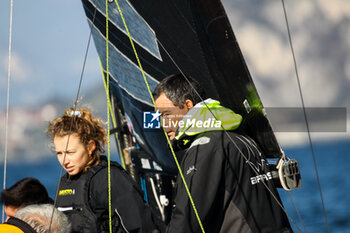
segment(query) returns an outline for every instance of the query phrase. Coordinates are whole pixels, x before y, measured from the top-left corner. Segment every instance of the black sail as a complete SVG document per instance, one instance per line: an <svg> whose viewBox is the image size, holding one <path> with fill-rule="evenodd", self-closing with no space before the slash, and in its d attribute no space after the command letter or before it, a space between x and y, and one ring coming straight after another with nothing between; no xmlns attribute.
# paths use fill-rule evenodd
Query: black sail
<svg viewBox="0 0 350 233"><path fill-rule="evenodd" d="M219 0L149 0L145 1L135 0L118 0L119 4L150 87L152 92L159 81L171 74L183 72L200 82L209 97L219 100L221 104L232 109L243 116L243 130L257 142L267 157L277 157L281 156L281 150L266 116L260 99L222 4ZM126 131L133 135L140 150L147 154L165 171L176 172L174 161L168 148L164 133L159 130L143 130L143 111L153 111L152 102L127 33L115 1L108 3L109 33L109 72L111 97L120 123L127 122ZM82 0L88 21L91 28L96 48L102 63L103 69L106 74L106 11L105 1L97 0ZM118 130L123 133L123 126Z"/></svg>

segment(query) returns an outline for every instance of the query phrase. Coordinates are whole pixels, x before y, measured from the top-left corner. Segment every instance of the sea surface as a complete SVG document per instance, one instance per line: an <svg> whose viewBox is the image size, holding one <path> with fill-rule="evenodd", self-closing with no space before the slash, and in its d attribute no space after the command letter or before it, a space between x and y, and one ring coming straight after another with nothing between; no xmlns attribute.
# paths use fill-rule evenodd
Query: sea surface
<svg viewBox="0 0 350 233"><path fill-rule="evenodd" d="M327 217L328 224L330 232L337 233L350 233L350 152L350 141L335 141L331 142L315 142L313 144L316 157L316 161ZM284 148L285 154L297 159L300 165L302 178L302 188L289 192L280 190L282 201L287 212L302 232L317 233L328 232L318 186L310 145L300 146L301 147ZM57 184L59 179L60 166L54 154L53 155L38 162L32 163L18 161L17 163L9 163L7 169L7 187L13 185L16 181L29 176L39 179L47 188L51 197L54 198ZM0 168L1 187L2 187L3 165ZM299 232L292 222L291 223L295 232ZM293 204L293 202L301 217L299 218Z"/></svg>
<svg viewBox="0 0 350 233"><path fill-rule="evenodd" d="M339 233L350 233L350 154L350 140L342 140L344 141L324 142L319 142L313 143L319 177L327 219L330 232ZM309 145L293 148L284 148L285 154L297 159L300 165L302 180L302 188L289 192L293 198L291 199L286 191L280 191L281 198L286 209L302 232L317 233L328 232L319 189L311 150ZM301 217L301 222L299 219L291 200L293 200ZM299 231L294 227L295 233Z"/></svg>

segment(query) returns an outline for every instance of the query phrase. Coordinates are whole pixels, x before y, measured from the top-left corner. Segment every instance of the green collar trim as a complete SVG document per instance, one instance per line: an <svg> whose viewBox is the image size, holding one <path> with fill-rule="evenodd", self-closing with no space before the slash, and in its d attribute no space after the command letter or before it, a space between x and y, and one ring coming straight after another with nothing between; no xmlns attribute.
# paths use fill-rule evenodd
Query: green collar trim
<svg viewBox="0 0 350 233"><path fill-rule="evenodd" d="M212 131L233 130L237 129L240 125L242 121L242 116L236 113L230 109L221 106L219 101L215 100L209 98L197 104L186 114L182 120L183 122L179 127L178 133L174 139L179 140L183 135L192 136L205 132Z"/></svg>

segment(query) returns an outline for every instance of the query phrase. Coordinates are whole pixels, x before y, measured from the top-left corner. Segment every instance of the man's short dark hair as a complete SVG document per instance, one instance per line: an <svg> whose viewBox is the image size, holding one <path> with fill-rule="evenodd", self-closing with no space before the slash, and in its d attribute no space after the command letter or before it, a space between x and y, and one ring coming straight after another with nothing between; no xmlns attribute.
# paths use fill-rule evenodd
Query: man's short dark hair
<svg viewBox="0 0 350 233"><path fill-rule="evenodd" d="M182 108L186 100L188 99L192 101L194 106L195 105L205 99L205 92L204 90L197 81L188 76L184 77L184 75L180 74L174 74L167 77L160 82L155 89L153 93L153 96L155 100L163 93L172 101L174 105Z"/></svg>
<svg viewBox="0 0 350 233"><path fill-rule="evenodd" d="M37 179L28 177L23 179L19 181L9 188L2 191L1 196L1 203L7 206L20 207L24 207L33 204L42 204L53 203L53 200L50 198L46 189Z"/></svg>

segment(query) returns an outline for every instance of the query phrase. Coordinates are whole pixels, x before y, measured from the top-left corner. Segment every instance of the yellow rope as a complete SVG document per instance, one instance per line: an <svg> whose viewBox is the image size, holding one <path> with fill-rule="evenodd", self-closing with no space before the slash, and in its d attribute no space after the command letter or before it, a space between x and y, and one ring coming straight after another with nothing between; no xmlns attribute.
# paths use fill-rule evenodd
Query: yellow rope
<svg viewBox="0 0 350 233"><path fill-rule="evenodd" d="M172 153L172 155L174 159L178 169L180 175L185 187L187 193L194 211L202 232L205 233L202 223L199 216L192 197L187 184L184 177L180 166L176 156L175 154L169 138L164 128L162 128ZM132 47L137 60L139 66L146 85L152 101L155 107L155 102L147 80L144 72L139 58L135 48L134 44L127 26L122 12L118 2L118 0L114 0L118 8L121 17L125 28L127 33Z"/></svg>
<svg viewBox="0 0 350 233"><path fill-rule="evenodd" d="M144 72L140 61L137 53L132 39L129 31L127 26L123 15L117 0L115 0L115 2L117 6L119 11L124 25L126 30L132 47L136 58L141 71L143 77L147 87L149 93L153 103L155 102L153 97L152 92L150 89L149 85Z"/></svg>
<svg viewBox="0 0 350 233"><path fill-rule="evenodd" d="M121 146L119 140L119 133L117 132L116 131L115 135L118 146L118 153L119 151L120 158L122 165L122 166L125 170L126 168L125 160L123 154L121 150ZM107 103L110 113L112 119L113 127L116 128L117 128L116 118L115 117L114 112L112 108L112 105L110 101L106 101L109 103ZM107 94L107 86L105 78L104 71L102 64L102 63L99 57L98 56L100 66L101 68L103 79L105 90Z"/></svg>
<svg viewBox="0 0 350 233"><path fill-rule="evenodd" d="M110 120L109 107L107 107L107 134L108 154L108 201L109 221L109 232L112 233L112 217L111 188L111 174L110 147ZM109 30L108 25L109 27L108 18L108 0L106 0L106 74L107 72L106 81L106 89L107 105L110 106L109 85Z"/></svg>

